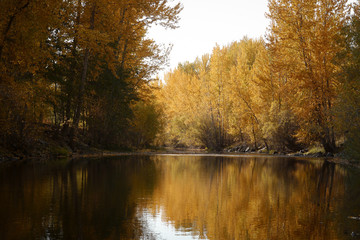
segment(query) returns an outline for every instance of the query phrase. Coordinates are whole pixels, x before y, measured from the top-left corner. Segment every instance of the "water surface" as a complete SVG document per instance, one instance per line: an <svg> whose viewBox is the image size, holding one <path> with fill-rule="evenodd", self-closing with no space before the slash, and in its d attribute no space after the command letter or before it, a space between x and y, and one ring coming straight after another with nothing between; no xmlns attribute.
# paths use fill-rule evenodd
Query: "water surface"
<svg viewBox="0 0 360 240"><path fill-rule="evenodd" d="M0 239L359 239L360 222L347 217L360 215L360 171L339 166L322 160L267 157L184 156L142 156L136 155L97 159L80 159L69 161L56 161L45 163L36 163L0 165Z"/></svg>

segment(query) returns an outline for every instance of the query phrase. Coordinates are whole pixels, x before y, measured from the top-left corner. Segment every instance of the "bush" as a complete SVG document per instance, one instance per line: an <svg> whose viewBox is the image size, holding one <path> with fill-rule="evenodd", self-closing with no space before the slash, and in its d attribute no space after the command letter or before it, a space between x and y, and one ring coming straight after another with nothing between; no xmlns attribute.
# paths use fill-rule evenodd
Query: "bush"
<svg viewBox="0 0 360 240"><path fill-rule="evenodd" d="M148 147L154 144L154 142L158 135L162 132L163 128L163 123L161 117L161 113L160 109L158 109L156 105L152 103L147 103L140 101L133 107L134 117L132 123L133 141L133 145L140 147Z"/></svg>
<svg viewBox="0 0 360 240"><path fill-rule="evenodd" d="M58 157L66 157L70 155L71 155L71 153L67 148L59 146L51 146L49 150L50 150L50 154L53 156Z"/></svg>
<svg viewBox="0 0 360 240"><path fill-rule="evenodd" d="M290 110L285 108L280 111L278 106L275 101L271 106L269 114L270 118L264 125L262 129L263 129L264 136L269 142L272 148L282 151L289 149L289 150L296 151L300 150L302 148L297 141L295 135L298 128L296 121L294 116Z"/></svg>
<svg viewBox="0 0 360 240"><path fill-rule="evenodd" d="M211 121L209 117L208 118L204 117L200 122L200 125L198 133L198 138L202 144L206 147L211 150L220 151L227 146L229 146L232 142L233 144L233 139L231 135L226 132L223 128L216 123L212 121Z"/></svg>
<svg viewBox="0 0 360 240"><path fill-rule="evenodd" d="M347 139L344 146L344 153L346 157L352 160L360 161L360 129L357 129L347 134Z"/></svg>

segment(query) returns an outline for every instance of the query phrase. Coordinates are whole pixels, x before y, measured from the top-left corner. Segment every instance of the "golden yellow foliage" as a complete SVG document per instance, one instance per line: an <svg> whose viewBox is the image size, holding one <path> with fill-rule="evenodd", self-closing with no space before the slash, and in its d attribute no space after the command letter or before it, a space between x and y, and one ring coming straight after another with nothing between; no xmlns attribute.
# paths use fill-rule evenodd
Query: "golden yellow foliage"
<svg viewBox="0 0 360 240"><path fill-rule="evenodd" d="M152 79L155 72L160 69L169 51L147 38L147 32L151 25L158 24L166 28L176 28L182 7L180 3L171 3L167 0L152 0L148 1L136 0L121 1L111 0L73 0L69 1L57 0L42 1L36 0L5 0L0 2L0 119L4 127L0 126L1 144L7 144L7 139L12 134L25 140L24 131L31 122L33 129L35 124L53 123L58 128L62 127L64 134L69 137L71 143L79 124L85 132L87 119L94 126L95 122L104 124L103 117L109 115L119 116L119 113L99 113L100 110L105 111L105 107L99 105L111 102L126 103L128 109L131 101ZM111 93L112 102L105 94L115 89L117 94ZM122 120L132 117L124 110ZM100 85L105 82L115 85ZM117 106L113 112L122 108ZM103 125L96 128L106 129ZM123 93L119 93L124 84Z"/></svg>
<svg viewBox="0 0 360 240"><path fill-rule="evenodd" d="M192 63L188 63L181 65L165 77L165 83L162 87L160 100L164 106L170 140L174 139L186 145L204 145L210 148L219 150L235 140L245 141L247 139L262 144L261 124L258 118L261 109L258 97L255 93L257 91L254 66L260 49L265 47L262 40L251 40L246 38L239 42L235 42L225 47L215 46L211 55L206 55Z"/></svg>
<svg viewBox="0 0 360 240"><path fill-rule="evenodd" d="M333 105L336 98L336 90L339 84L337 76L340 69L334 62L335 56L344 49L344 42L342 38L341 31L344 27L347 19L348 9L346 0L336 1L321 1L315 0L307 1L269 0L269 12L268 16L271 21L268 37L269 41L269 46L274 64L274 72L282 78L285 77L293 88L288 90L292 97L288 98L292 109L301 123L298 137L305 141L313 140L320 141L328 152L334 151L335 147L335 139L334 126L332 112Z"/></svg>

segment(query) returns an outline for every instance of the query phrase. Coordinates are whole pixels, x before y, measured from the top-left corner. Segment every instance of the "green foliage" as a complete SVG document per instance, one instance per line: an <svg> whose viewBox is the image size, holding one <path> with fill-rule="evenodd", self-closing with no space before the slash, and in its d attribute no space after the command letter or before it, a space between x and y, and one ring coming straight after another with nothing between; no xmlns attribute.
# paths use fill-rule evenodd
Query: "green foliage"
<svg viewBox="0 0 360 240"><path fill-rule="evenodd" d="M52 156L59 157L68 157L70 154L71 153L67 148L59 146L51 146L50 149L50 153Z"/></svg>
<svg viewBox="0 0 360 240"><path fill-rule="evenodd" d="M342 84L339 90L339 98L335 107L336 126L339 132L345 136L345 140L344 147L345 155L354 160L360 160L360 5L358 3L353 6L354 13L348 25L344 30L343 34L346 36L347 42L347 48L346 52L340 53L339 62L342 62L342 69L343 71L341 77Z"/></svg>
<svg viewBox="0 0 360 240"><path fill-rule="evenodd" d="M339 101L335 109L336 122L339 132L343 133L345 137L345 147L344 149L347 156L356 160L360 160L360 100L360 82L358 78L359 75L352 75L351 69L344 70L349 74L346 81L341 90Z"/></svg>
<svg viewBox="0 0 360 240"><path fill-rule="evenodd" d="M134 141L135 146L140 147L147 147L154 144L155 140L161 133L163 128L162 115L161 111L157 107L154 103L147 103L143 101L138 101L133 108L134 117L131 124L132 126L132 134Z"/></svg>
<svg viewBox="0 0 360 240"><path fill-rule="evenodd" d="M360 127L352 132L346 134L347 138L346 142L345 143L344 150L345 156L354 161L360 161Z"/></svg>
<svg viewBox="0 0 360 240"><path fill-rule="evenodd" d="M118 147L124 147L129 144L127 138L129 131L130 124L129 123L133 116L132 111L130 106L132 101L137 100L137 95L134 88L126 80L128 74L120 69L116 72L116 76L110 69L104 69L96 81L89 84L88 89L89 87L87 98L88 105L86 107L89 113L85 118L87 126L90 145L98 146L102 146L106 148L111 149Z"/></svg>

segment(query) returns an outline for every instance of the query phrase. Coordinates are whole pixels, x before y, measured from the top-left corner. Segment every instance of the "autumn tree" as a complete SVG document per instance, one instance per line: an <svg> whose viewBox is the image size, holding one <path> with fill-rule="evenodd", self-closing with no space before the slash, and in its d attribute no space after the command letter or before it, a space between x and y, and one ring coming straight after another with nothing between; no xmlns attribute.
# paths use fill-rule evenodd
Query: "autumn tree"
<svg viewBox="0 0 360 240"><path fill-rule="evenodd" d="M336 124L338 131L342 133L345 137L345 154L354 159L358 159L360 155L359 149L360 145L359 137L360 131L360 120L359 116L360 110L360 83L359 79L360 59L360 9L359 1L352 6L353 14L348 24L344 29L343 33L346 38L346 48L340 55L339 53L338 62L342 68L342 72L340 80L341 82L341 86L338 90L339 94L335 107Z"/></svg>
<svg viewBox="0 0 360 240"><path fill-rule="evenodd" d="M343 120L339 120L339 114L354 116L338 110L347 102L356 109L356 84L343 80L341 75L356 75L352 69L356 69L355 58L349 60L349 55L356 56L356 20L353 21L351 36L345 41L349 33L344 33L349 14L349 7L346 0L338 1L313 0L309 1L295 0L270 0L268 17L271 21L265 40L255 40L246 38L222 47L216 45L207 60L203 58L179 67L169 74L163 89L165 112L169 119L168 128L176 131L182 140L191 138L197 142L214 149L220 149L234 141L254 144L254 149L261 147L283 151L296 151L312 144L322 144L326 152L333 152L337 150L336 142L342 137L345 130L337 131L335 127L340 125ZM347 62L352 62L352 67L345 68ZM339 60L339 55L346 55L346 59Z"/></svg>
<svg viewBox="0 0 360 240"><path fill-rule="evenodd" d="M281 59L275 60L288 69L286 79L294 87L288 91L294 94L291 103L296 116L300 122L300 129L297 136L304 141L320 141L327 152L334 152L336 147L335 141L334 122L332 110L334 102L336 98L336 90L339 85L337 75L339 72L339 67L334 62L334 58L343 48L343 42L340 32L345 25L347 14L347 0L336 1L314 0L309 1L291 0L270 0L268 18L272 21L268 33L269 44L272 49L281 49L277 51L282 51Z"/></svg>
<svg viewBox="0 0 360 240"><path fill-rule="evenodd" d="M220 150L236 141L255 143L255 148L265 143L261 131L261 123L258 118L260 105L254 97L255 87L255 78L253 66L257 57L257 53L262 43L256 40L244 39L238 42L234 42L225 47L215 46L211 55L205 55L191 63L182 64L166 76L164 85L162 89L162 101L168 121L168 129L173 131L170 137L175 137L174 130L183 143L187 144L187 140L192 139L191 144L196 145L200 144L215 150Z"/></svg>
<svg viewBox="0 0 360 240"><path fill-rule="evenodd" d="M295 151L302 147L298 142L296 136L296 132L299 128L299 125L296 120L292 107L292 84L289 80L292 70L286 66L291 66L291 64L285 64L290 61L288 58L284 65L281 57L285 57L283 48L275 48L264 41L261 41L253 68L254 79L252 89L253 87L252 93L254 101L257 105L257 113L260 124L261 131L263 139L267 142L269 148L278 150L279 151Z"/></svg>
<svg viewBox="0 0 360 240"><path fill-rule="evenodd" d="M137 0L121 1L107 0L95 1L91 0L11 1L0 2L1 13L0 18L0 97L1 145L7 144L12 139L22 145L20 139L27 139L26 132L39 130L35 125L54 124L56 131L61 128L64 136L68 137L73 146L77 138L98 137L101 129L118 136L105 135L112 141L105 141L103 137L87 141L107 145L119 143L120 132L128 127L133 116L129 105L141 98L140 91L152 80L154 75L166 60L168 49L163 48L147 37L147 31L155 23L166 28L175 28L179 19L179 13L182 9L182 5L164 0L153 0L149 1Z"/></svg>
<svg viewBox="0 0 360 240"><path fill-rule="evenodd" d="M184 63L177 66L179 67L165 76L165 82L157 96L157 100L164 110L166 122L165 132L166 138L169 140L167 142L173 145L196 145L197 143L198 128L199 120L203 111L201 102L202 96L200 92L200 83L197 77L197 66L193 63Z"/></svg>
<svg viewBox="0 0 360 240"><path fill-rule="evenodd" d="M78 82L74 108L72 132L69 139L73 139L74 133L78 127L81 115L84 111L84 107L85 89L88 81L97 81L97 77L101 71L112 71L114 77L119 79L119 82L126 80L132 87L136 91L149 81L151 77L161 66L167 53L161 51L160 47L151 40L146 38L147 28L153 24L160 24L165 27L171 28L175 28L181 8L179 4L172 7L168 5L166 0L164 1L153 1L144 3L141 1L130 1L123 3L108 1L94 2L88 1L84 6L84 22L79 21L81 25L78 38L79 43L83 56L80 78ZM87 77L91 71L91 80ZM119 96L117 95L111 94L111 96ZM83 118L87 117L82 114Z"/></svg>
<svg viewBox="0 0 360 240"><path fill-rule="evenodd" d="M52 33L49 29L61 25L62 17L56 18L52 17L54 12L59 12L63 5L63 1L51 0L53 1L17 1L5 0L0 3L0 109L0 144L9 148L18 149L32 147L28 140L36 137L38 128L37 123L41 122L49 116L48 107L45 103L46 97L50 89L41 72L50 64L51 53L47 44L48 38Z"/></svg>
<svg viewBox="0 0 360 240"><path fill-rule="evenodd" d="M243 139L246 134L254 145L254 149L257 149L260 145L267 144L263 137L261 129L262 123L260 118L261 111L263 111L267 108L261 108L261 99L257 98L257 93L262 86L256 85L256 78L254 65L258 57L259 52L263 46L263 40L254 40L245 38L238 43L236 48L237 54L234 59L235 63L231 69L231 85L230 98L233 103L234 112L234 116L237 121L234 125L238 128L238 133Z"/></svg>
<svg viewBox="0 0 360 240"><path fill-rule="evenodd" d="M134 119L131 124L132 132L133 146L139 147L143 147L156 146L155 142L158 136L161 135L163 129L162 112L158 105L154 102L150 101L149 102L139 101L132 107L134 114Z"/></svg>

